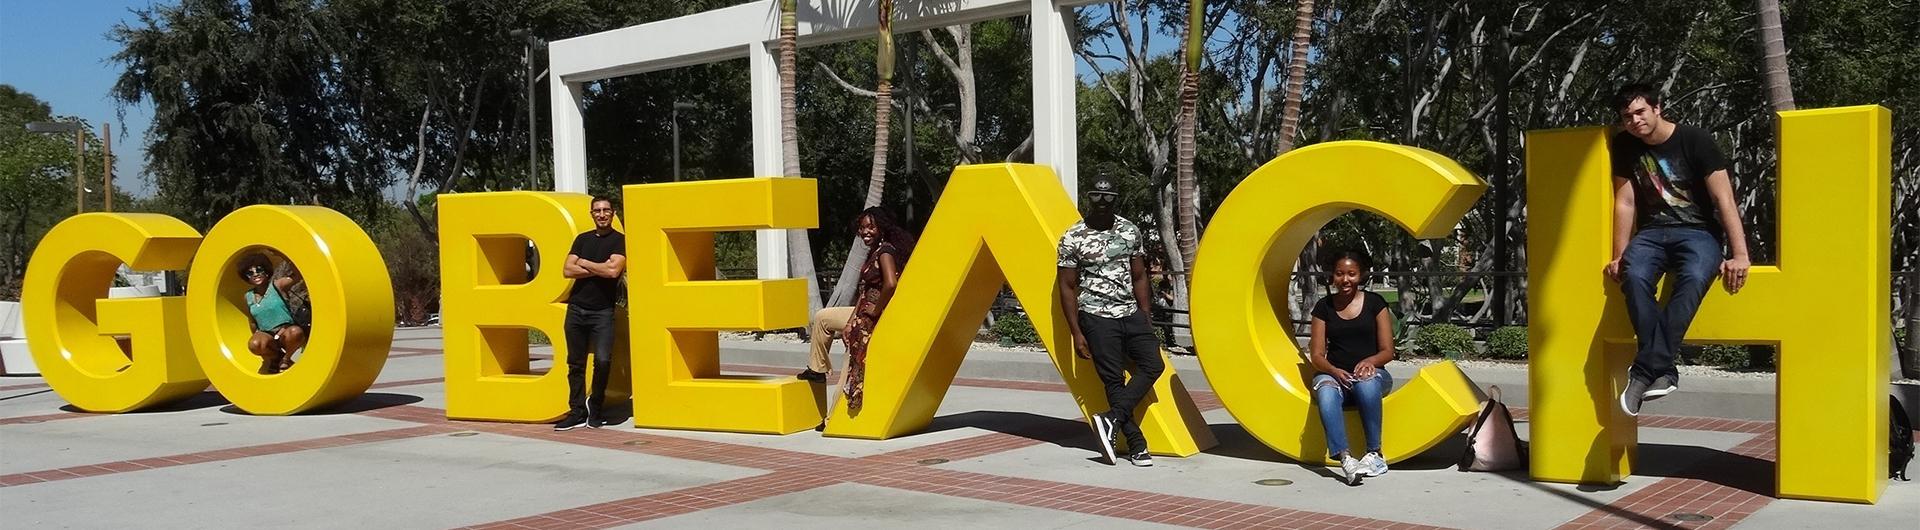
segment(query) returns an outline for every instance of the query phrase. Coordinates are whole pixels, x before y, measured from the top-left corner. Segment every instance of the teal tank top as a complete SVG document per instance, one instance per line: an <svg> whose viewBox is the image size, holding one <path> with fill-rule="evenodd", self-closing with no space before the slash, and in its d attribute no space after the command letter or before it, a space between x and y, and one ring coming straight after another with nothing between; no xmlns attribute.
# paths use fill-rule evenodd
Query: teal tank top
<svg viewBox="0 0 1920 530"><path fill-rule="evenodd" d="M289 308L281 296L277 287L269 286L265 295L256 299L255 293L251 291L246 291L246 299L249 311L261 331L270 331L282 326L294 323Z"/></svg>

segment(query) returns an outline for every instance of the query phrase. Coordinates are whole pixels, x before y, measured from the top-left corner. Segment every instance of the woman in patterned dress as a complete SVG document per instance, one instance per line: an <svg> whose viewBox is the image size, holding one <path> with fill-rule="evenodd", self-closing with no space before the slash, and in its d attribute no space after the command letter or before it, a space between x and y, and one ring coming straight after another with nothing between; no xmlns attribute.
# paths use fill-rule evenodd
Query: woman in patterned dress
<svg viewBox="0 0 1920 530"><path fill-rule="evenodd" d="M850 412L859 411L862 402L867 346L873 332L893 295L902 271L915 243L915 238L896 222L885 209L875 207L864 210L856 220L859 237L868 247L867 257L861 269L854 300L854 308L841 338L849 352L849 361L841 387Z"/></svg>

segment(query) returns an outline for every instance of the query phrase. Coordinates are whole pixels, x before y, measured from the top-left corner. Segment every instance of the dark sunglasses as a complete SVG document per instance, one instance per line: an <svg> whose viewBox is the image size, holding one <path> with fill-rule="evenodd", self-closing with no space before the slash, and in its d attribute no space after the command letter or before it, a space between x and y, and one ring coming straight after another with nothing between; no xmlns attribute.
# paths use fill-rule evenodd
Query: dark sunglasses
<svg viewBox="0 0 1920 530"><path fill-rule="evenodd" d="M1110 193L1097 193L1088 193L1088 199L1090 203L1095 203L1100 204L1116 202L1118 198L1118 194Z"/></svg>
<svg viewBox="0 0 1920 530"><path fill-rule="evenodd" d="M248 277L267 274L268 270L265 266L254 266L244 270L244 274Z"/></svg>

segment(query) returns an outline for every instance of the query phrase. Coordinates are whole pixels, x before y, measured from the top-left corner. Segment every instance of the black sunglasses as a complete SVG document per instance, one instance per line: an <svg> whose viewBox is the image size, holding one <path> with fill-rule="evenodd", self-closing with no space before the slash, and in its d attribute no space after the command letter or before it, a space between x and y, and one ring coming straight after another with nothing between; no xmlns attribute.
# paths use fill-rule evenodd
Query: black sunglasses
<svg viewBox="0 0 1920 530"><path fill-rule="evenodd" d="M244 270L245 276L254 276L267 274L268 270L266 267L257 265Z"/></svg>
<svg viewBox="0 0 1920 530"><path fill-rule="evenodd" d="M1092 203L1108 203L1117 201L1118 194L1111 193L1095 192L1088 194L1088 200Z"/></svg>

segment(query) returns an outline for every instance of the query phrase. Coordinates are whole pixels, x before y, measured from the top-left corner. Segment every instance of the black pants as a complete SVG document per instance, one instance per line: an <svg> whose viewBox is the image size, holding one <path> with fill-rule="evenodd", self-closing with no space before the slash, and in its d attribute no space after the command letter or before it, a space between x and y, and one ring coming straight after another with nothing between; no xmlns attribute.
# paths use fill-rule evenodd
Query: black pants
<svg viewBox="0 0 1920 530"><path fill-rule="evenodd" d="M594 310L569 306L564 320L564 331L567 344L567 355L570 415L601 414L605 391L612 366L614 339L614 308ZM589 351L589 344L594 355L594 364L591 401L590 405L585 390L586 359Z"/></svg>
<svg viewBox="0 0 1920 530"><path fill-rule="evenodd" d="M1081 312L1079 316L1080 328L1088 343L1097 373L1104 386L1110 409L1106 412L1126 440L1128 452L1147 451L1146 439L1133 418L1135 407L1151 390L1164 371L1159 342L1153 331L1147 314L1139 312L1119 319L1112 319ZM1133 366L1130 380L1126 368L1130 361Z"/></svg>

